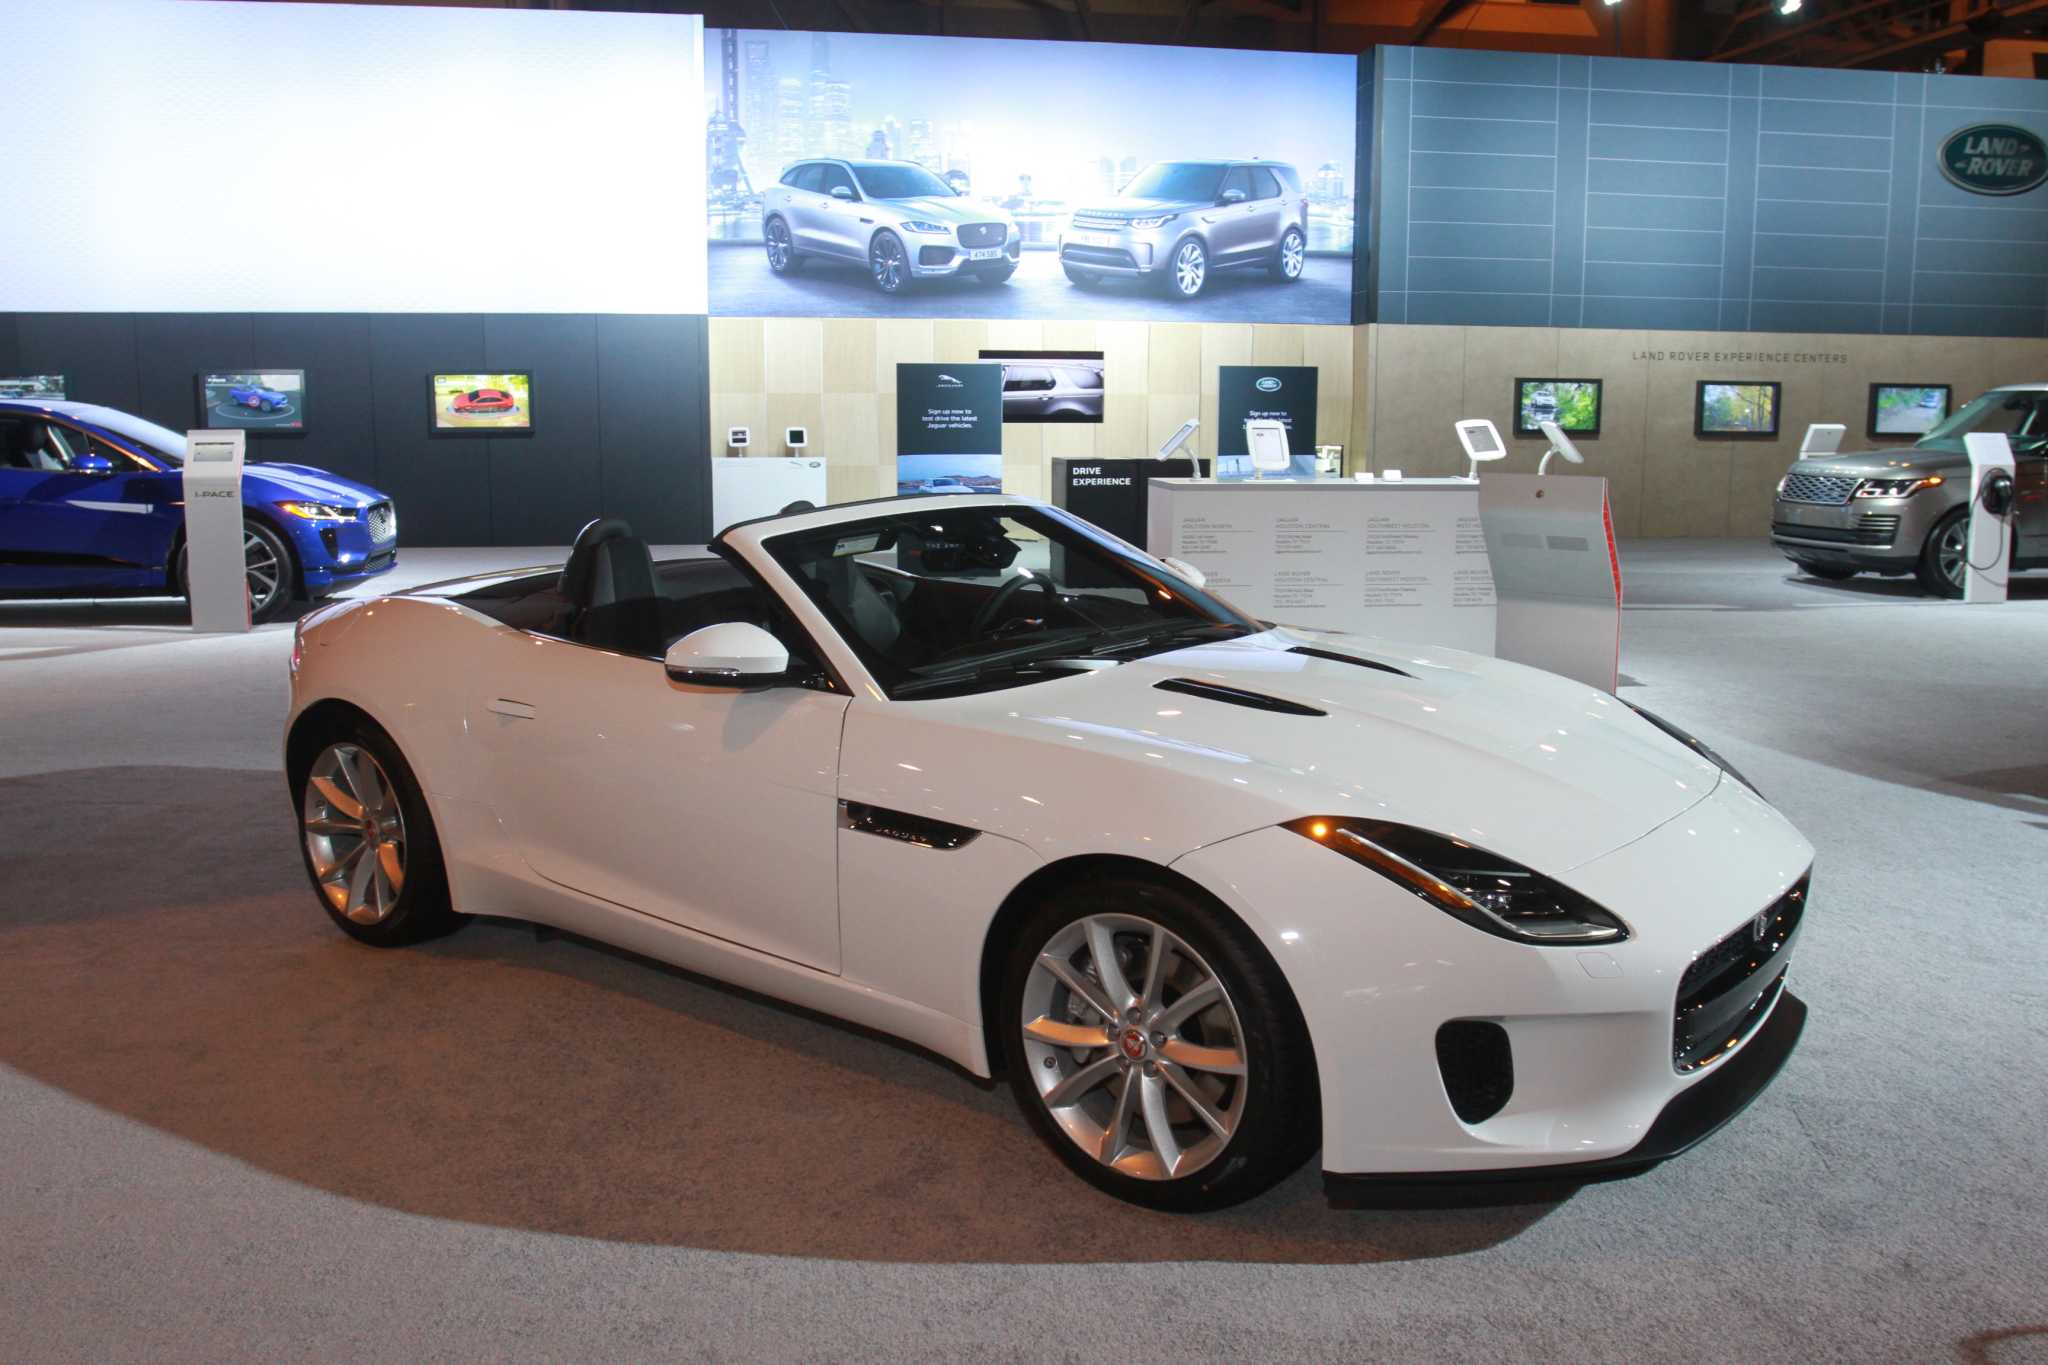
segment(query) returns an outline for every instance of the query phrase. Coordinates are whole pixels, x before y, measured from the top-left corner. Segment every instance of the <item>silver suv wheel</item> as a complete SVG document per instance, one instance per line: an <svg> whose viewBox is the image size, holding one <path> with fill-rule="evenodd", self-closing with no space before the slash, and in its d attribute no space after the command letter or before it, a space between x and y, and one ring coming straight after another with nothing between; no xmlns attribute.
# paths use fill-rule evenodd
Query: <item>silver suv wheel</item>
<svg viewBox="0 0 2048 1365"><path fill-rule="evenodd" d="M1190 238L1175 249L1171 264L1170 283L1175 293L1184 298L1193 298L1202 292L1206 277L1206 252L1200 241Z"/></svg>
<svg viewBox="0 0 2048 1365"><path fill-rule="evenodd" d="M1183 940L1151 919L1128 913L1081 918L1061 928L1040 950L1020 998L1023 1047L1033 1085L1049 1116L1083 1154L1125 1175L1152 1181L1179 1180L1211 1164L1228 1145L1243 1113L1250 1080L1244 1029L1217 972Z"/></svg>
<svg viewBox="0 0 2048 1365"><path fill-rule="evenodd" d="M770 219L765 232L765 247L771 270L776 273L785 273L789 268L793 258L793 248L786 223L779 217Z"/></svg>
<svg viewBox="0 0 2048 1365"><path fill-rule="evenodd" d="M896 293L902 289L908 274L908 267L902 242L891 232L878 233L871 246L870 255L871 270L875 284L883 293Z"/></svg>
<svg viewBox="0 0 2048 1365"><path fill-rule="evenodd" d="M1290 228L1284 235L1279 247L1278 259L1279 273L1286 280L1299 279L1305 264L1305 242L1299 230Z"/></svg>

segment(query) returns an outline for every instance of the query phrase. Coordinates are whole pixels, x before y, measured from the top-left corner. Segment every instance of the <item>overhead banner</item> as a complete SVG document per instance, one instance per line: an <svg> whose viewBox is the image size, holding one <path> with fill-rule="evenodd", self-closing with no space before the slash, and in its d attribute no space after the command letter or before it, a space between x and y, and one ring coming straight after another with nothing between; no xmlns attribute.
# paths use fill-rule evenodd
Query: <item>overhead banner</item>
<svg viewBox="0 0 2048 1365"><path fill-rule="evenodd" d="M994 493L1002 490L1002 364L973 362L961 364L900 363L897 367L897 493Z"/></svg>
<svg viewBox="0 0 2048 1365"><path fill-rule="evenodd" d="M1113 319L1345 324L1351 322L1359 101L1358 59L1352 55L882 34L715 29L706 31L705 87L716 94L706 132L710 306L715 315Z"/></svg>
<svg viewBox="0 0 2048 1365"><path fill-rule="evenodd" d="M1251 420L1277 420L1287 429L1293 474L1298 477L1315 476L1317 389L1318 370L1311 366L1222 366L1219 370L1219 430L1216 436L1216 478L1223 479L1251 477L1252 472L1244 424Z"/></svg>

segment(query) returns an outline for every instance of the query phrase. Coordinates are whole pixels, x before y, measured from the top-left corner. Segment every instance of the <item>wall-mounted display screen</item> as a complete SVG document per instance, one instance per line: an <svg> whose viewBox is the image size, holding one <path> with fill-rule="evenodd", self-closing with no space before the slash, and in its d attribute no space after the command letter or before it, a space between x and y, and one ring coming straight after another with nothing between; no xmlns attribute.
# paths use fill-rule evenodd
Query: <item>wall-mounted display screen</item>
<svg viewBox="0 0 2048 1365"><path fill-rule="evenodd" d="M65 376L58 374L38 375L0 377L0 399L32 399L63 400L67 394Z"/></svg>
<svg viewBox="0 0 2048 1365"><path fill-rule="evenodd" d="M937 316L985 318L1156 318L1265 323L1349 324L1357 200L1358 59L1352 55L893 34L711 28L705 35L705 90L717 93L709 119L706 194L710 312L738 316Z"/></svg>
<svg viewBox="0 0 2048 1365"><path fill-rule="evenodd" d="M1517 436L1532 437L1541 436L1540 422L1553 421L1569 435L1591 437L1599 435L1601 420L1602 381L1598 379L1518 378L1515 382L1515 408L1514 429Z"/></svg>
<svg viewBox="0 0 2048 1365"><path fill-rule="evenodd" d="M1951 386L1941 384L1872 383L1869 390L1868 435L1874 437L1921 436L1948 416L1951 400Z"/></svg>
<svg viewBox="0 0 2048 1365"><path fill-rule="evenodd" d="M476 434L518 435L530 433L533 427L532 374L523 372L438 374L430 375L431 430L435 435Z"/></svg>
<svg viewBox="0 0 2048 1365"><path fill-rule="evenodd" d="M1104 397L1104 352L1097 351L1015 350L980 350L980 360L998 362L1003 366L1003 421L1008 422L1102 422Z"/></svg>
<svg viewBox="0 0 2048 1365"><path fill-rule="evenodd" d="M306 427L306 376L303 370L268 370L251 372L205 372L196 376L200 427L218 429L242 429L277 434L302 434Z"/></svg>
<svg viewBox="0 0 2048 1365"><path fill-rule="evenodd" d="M1698 381L1696 396L1695 431L1698 436L1743 439L1771 439L1779 434L1782 385L1775 381Z"/></svg>

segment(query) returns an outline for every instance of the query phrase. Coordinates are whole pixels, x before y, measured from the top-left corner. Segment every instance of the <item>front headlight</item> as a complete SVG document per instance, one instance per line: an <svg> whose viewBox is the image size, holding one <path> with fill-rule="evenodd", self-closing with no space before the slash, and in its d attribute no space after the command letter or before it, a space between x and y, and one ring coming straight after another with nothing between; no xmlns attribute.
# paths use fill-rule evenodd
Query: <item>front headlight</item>
<svg viewBox="0 0 2048 1365"><path fill-rule="evenodd" d="M1171 221L1178 215L1170 214L1140 218L1128 219L1127 226L1138 229L1154 229L1162 226Z"/></svg>
<svg viewBox="0 0 2048 1365"><path fill-rule="evenodd" d="M311 521L353 521L357 517L353 508L309 502L290 501L277 504L280 509L294 516Z"/></svg>
<svg viewBox="0 0 2048 1365"><path fill-rule="evenodd" d="M1308 817L1286 823L1285 827L1374 870L1473 928L1517 942L1542 945L1578 945L1627 940L1630 931L1617 917L1582 894L1520 864L1457 839L1390 822L1348 817Z"/></svg>
<svg viewBox="0 0 2048 1365"><path fill-rule="evenodd" d="M922 220L907 220L902 223L902 227L907 230L923 234L946 235L951 230L940 224Z"/></svg>
<svg viewBox="0 0 2048 1365"><path fill-rule="evenodd" d="M1644 708L1617 697L1637 715L1744 785L1761 798L1762 794L1755 784L1704 743L1670 722Z"/></svg>
<svg viewBox="0 0 2048 1365"><path fill-rule="evenodd" d="M1864 479L1855 489L1853 497L1858 499L1871 498L1905 498L1925 489L1941 486L1945 481L1941 475L1920 477Z"/></svg>

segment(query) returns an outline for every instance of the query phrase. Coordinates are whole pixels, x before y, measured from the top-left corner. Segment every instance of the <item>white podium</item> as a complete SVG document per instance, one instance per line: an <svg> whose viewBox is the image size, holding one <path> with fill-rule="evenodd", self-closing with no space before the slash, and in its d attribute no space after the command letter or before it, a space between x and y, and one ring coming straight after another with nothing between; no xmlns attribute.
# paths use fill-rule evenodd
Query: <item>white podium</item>
<svg viewBox="0 0 2048 1365"><path fill-rule="evenodd" d="M2016 512L2010 506L2005 516L1995 515L1983 507L1982 493L1987 478L2001 471L2009 484L2015 477L2016 465L2007 436L2001 433L1972 433L1965 436L1966 452L1970 462L1971 497L1965 542L1964 601L1975 603L2007 601L2009 571L2017 520Z"/></svg>
<svg viewBox="0 0 2048 1365"><path fill-rule="evenodd" d="M187 432L187 452L182 481L185 506L187 576L192 628L199 632L247 632L252 626L245 554L242 485L247 433L241 430L199 430Z"/></svg>
<svg viewBox="0 0 2048 1365"><path fill-rule="evenodd" d="M1497 596L1497 656L1566 676L1611 693L1617 684L1622 586L1604 477L1489 473L1479 481L1479 508Z"/></svg>
<svg viewBox="0 0 2048 1365"><path fill-rule="evenodd" d="M808 458L733 457L713 460L713 535L738 522L778 513L793 501L808 501L822 508L828 502L826 462L821 458Z"/></svg>

